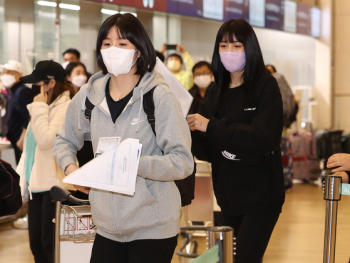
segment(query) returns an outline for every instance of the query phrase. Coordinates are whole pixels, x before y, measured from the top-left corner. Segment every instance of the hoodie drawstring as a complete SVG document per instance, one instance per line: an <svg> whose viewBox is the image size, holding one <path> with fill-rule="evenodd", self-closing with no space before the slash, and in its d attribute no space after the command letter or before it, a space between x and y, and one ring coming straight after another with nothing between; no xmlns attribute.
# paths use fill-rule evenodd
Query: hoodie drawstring
<svg viewBox="0 0 350 263"><path fill-rule="evenodd" d="M136 134L137 133L139 132L140 121L141 115L141 111L143 107L143 91L141 87L141 101L139 111L137 122Z"/></svg>

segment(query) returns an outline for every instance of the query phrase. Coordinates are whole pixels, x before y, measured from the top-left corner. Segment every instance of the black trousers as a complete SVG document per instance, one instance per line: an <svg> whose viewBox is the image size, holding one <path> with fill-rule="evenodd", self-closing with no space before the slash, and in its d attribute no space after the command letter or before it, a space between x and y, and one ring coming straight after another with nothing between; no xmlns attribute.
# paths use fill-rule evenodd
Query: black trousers
<svg viewBox="0 0 350 263"><path fill-rule="evenodd" d="M163 263L170 263L172 259L177 243L177 236L165 239L157 239L139 240L123 243L114 241L101 236L102 235L97 234L94 243L90 263Z"/></svg>
<svg viewBox="0 0 350 263"><path fill-rule="evenodd" d="M231 226L234 230L234 235L236 238L236 252L235 263L261 263L264 254L274 228L278 220L279 214L268 214L264 215L254 215L232 216L223 215L224 226Z"/></svg>
<svg viewBox="0 0 350 263"><path fill-rule="evenodd" d="M16 142L12 142L11 140L11 144L14 150L15 157L17 165L18 165L19 162L22 154L22 151L17 147Z"/></svg>
<svg viewBox="0 0 350 263"><path fill-rule="evenodd" d="M49 191L45 192L39 193L32 193L32 200L29 200L28 209L28 224L30 244L31 251L34 256L35 263L52 263L54 260L54 244L55 226L52 220L55 216L56 203L51 201L52 200Z"/></svg>

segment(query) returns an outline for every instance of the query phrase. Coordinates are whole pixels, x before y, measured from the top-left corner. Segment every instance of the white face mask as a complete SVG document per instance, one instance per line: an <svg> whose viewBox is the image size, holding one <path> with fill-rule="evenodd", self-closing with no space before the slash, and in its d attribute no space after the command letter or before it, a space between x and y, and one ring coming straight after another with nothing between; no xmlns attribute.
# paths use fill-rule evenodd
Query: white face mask
<svg viewBox="0 0 350 263"><path fill-rule="evenodd" d="M198 76L194 78L194 82L198 87L202 89L204 88L208 88L208 87L210 84L212 80L210 75L202 75Z"/></svg>
<svg viewBox="0 0 350 263"><path fill-rule="evenodd" d="M85 84L87 80L87 76L83 75L77 75L79 76L74 76L72 79L72 84L75 86L79 88Z"/></svg>
<svg viewBox="0 0 350 263"><path fill-rule="evenodd" d="M168 69L172 71L176 71L180 70L182 66L180 62L177 60L170 60L167 64Z"/></svg>
<svg viewBox="0 0 350 263"><path fill-rule="evenodd" d="M9 74L5 74L1 76L1 80L5 87L8 88L12 87L15 84L16 80L14 76Z"/></svg>
<svg viewBox="0 0 350 263"><path fill-rule="evenodd" d="M62 63L62 67L65 69L66 69L70 62L68 61L66 61Z"/></svg>
<svg viewBox="0 0 350 263"><path fill-rule="evenodd" d="M131 49L126 49L118 48L113 46L109 48L101 50L101 53L103 60L108 72L116 76L129 73L133 65L137 62L137 58L133 63L134 55L137 50Z"/></svg>

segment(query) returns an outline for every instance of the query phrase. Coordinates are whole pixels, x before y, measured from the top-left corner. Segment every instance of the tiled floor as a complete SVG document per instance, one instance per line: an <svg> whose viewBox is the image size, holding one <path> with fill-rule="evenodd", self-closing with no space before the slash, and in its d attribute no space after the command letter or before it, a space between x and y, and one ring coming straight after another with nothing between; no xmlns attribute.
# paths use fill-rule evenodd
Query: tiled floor
<svg viewBox="0 0 350 263"><path fill-rule="evenodd" d="M325 213L325 201L323 200L322 189L312 185L295 185L291 192L287 193L286 202L284 206L283 211L274 232L264 258L264 263L317 263L322 262L323 254L324 223ZM29 247L27 230L13 230L10 224L0 226L0 263L34 263ZM345 263L349 261L350 253L350 197L344 196L342 201L339 203L336 263ZM205 247L203 239L199 239L199 250L202 251ZM179 263L179 258L175 255L172 263ZM179 239L179 245L183 242Z"/></svg>

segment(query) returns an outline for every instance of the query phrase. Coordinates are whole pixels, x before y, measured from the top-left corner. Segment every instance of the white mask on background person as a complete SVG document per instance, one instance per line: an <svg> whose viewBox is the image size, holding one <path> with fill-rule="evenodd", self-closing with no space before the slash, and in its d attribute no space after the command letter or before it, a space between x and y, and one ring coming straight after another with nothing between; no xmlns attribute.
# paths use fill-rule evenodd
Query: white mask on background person
<svg viewBox="0 0 350 263"><path fill-rule="evenodd" d="M87 80L87 76L85 75L80 75L72 77L72 84L77 87L79 88L85 84Z"/></svg>
<svg viewBox="0 0 350 263"><path fill-rule="evenodd" d="M202 89L207 88L208 88L208 87L212 81L212 79L210 75L199 75L201 76L196 76L194 79L194 83L200 88Z"/></svg>
<svg viewBox="0 0 350 263"><path fill-rule="evenodd" d="M66 61L62 63L62 66L65 70L66 69L70 62L71 61Z"/></svg>
<svg viewBox="0 0 350 263"><path fill-rule="evenodd" d="M134 56L137 50L133 49L124 49L113 46L109 48L101 50L101 53L103 60L108 72L116 76L129 73L133 65L136 63L137 59L133 62Z"/></svg>
<svg viewBox="0 0 350 263"><path fill-rule="evenodd" d="M178 60L171 60L167 62L167 66L169 70L173 71L177 71L181 69L182 65L181 64Z"/></svg>
<svg viewBox="0 0 350 263"><path fill-rule="evenodd" d="M5 87L8 88L12 87L15 84L16 80L14 76L9 74L4 74L1 76L1 80Z"/></svg>

